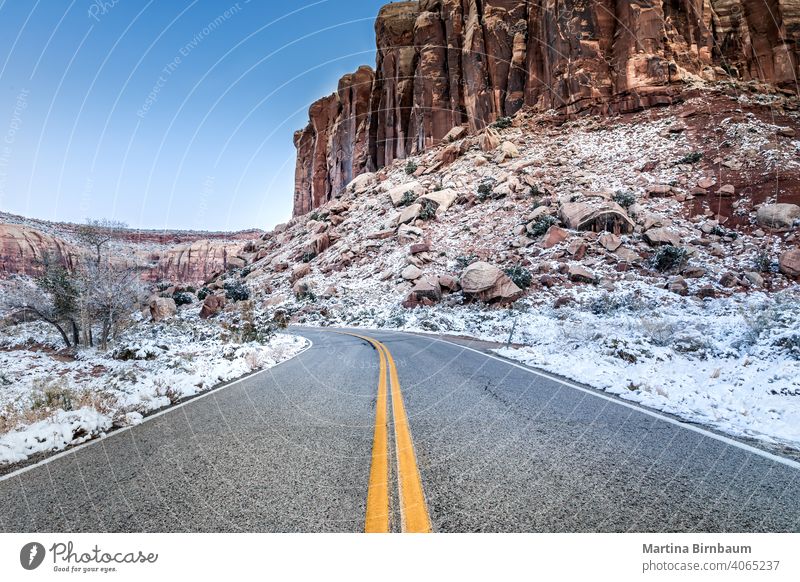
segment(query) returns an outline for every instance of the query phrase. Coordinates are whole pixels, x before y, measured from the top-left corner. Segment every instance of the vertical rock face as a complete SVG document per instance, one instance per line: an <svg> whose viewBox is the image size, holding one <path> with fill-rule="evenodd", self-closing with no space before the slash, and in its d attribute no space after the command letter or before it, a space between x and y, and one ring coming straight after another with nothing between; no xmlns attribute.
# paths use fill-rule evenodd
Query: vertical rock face
<svg viewBox="0 0 800 582"><path fill-rule="evenodd" d="M297 158L294 215L301 215L339 195L351 178L438 144L451 128L466 124L473 133L527 105L539 110L556 109L568 115L588 110L598 114L630 111L670 102L688 80L712 81L732 77L742 80L759 80L795 89L800 71L800 0L421 0L417 2L395 2L382 8L376 20L377 59L375 73L366 66L340 80L338 92L311 105L309 126L295 135Z"/></svg>

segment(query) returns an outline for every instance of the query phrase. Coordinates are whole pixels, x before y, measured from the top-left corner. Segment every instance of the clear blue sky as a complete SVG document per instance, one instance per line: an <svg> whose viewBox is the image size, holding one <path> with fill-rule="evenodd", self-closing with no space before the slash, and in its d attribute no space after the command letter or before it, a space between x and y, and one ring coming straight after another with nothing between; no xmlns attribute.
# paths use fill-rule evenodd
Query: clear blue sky
<svg viewBox="0 0 800 582"><path fill-rule="evenodd" d="M86 217L119 219L136 228L225 230L255 227L266 228L290 218L295 154L292 133L306 124L309 103L334 91L339 77L363 64L375 65L374 19L384 0L216 0L0 0L0 210L43 219L82 222Z"/></svg>

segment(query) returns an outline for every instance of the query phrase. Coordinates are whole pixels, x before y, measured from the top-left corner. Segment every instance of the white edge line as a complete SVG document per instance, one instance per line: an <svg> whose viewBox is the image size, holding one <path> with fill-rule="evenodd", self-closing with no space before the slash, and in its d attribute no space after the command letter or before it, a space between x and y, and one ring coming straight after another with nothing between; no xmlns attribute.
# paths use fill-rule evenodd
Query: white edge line
<svg viewBox="0 0 800 582"><path fill-rule="evenodd" d="M800 462L778 455L769 452L765 450L722 435L692 424L687 423L670 417L648 408L607 395L599 389L586 388L537 369L519 364L513 361L460 344L443 338L439 335L411 333L397 330L376 329L371 331L384 332L428 338L434 341L444 343L474 352L483 356L520 369L535 375L562 385L641 413L668 423L719 441L797 470L800 470ZM339 328L343 329L366 329L364 328Z"/></svg>
<svg viewBox="0 0 800 582"><path fill-rule="evenodd" d="M141 426L150 421L179 409L216 393L266 372L273 370L279 366L293 360L313 347L313 340L299 335L309 344L292 357L275 365L258 371L233 381L204 392L178 404L170 406L158 412L143 418L142 422L105 433L84 443L67 449L32 464L0 477L0 482L19 476L34 469L74 453L80 450Z"/></svg>
<svg viewBox="0 0 800 582"><path fill-rule="evenodd" d="M434 337L433 340L463 348L552 381L596 397L639 412L648 416L656 418L676 426L689 430L779 463L800 471L800 462L768 452L762 449L722 435L689 423L683 422L657 412L620 399L609 396L598 389L589 389L538 370L514 362L508 359L491 354L438 337Z"/></svg>

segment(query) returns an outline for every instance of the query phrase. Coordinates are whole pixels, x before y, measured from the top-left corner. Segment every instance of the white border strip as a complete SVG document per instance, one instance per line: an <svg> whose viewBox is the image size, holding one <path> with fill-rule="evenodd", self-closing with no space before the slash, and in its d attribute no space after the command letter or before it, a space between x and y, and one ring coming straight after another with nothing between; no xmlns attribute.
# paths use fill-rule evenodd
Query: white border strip
<svg viewBox="0 0 800 582"><path fill-rule="evenodd" d="M296 336L305 339L308 345L291 357L273 366L258 371L190 398L182 403L170 406L158 412L143 418L142 422L121 428L65 450L5 475L0 476L0 482L16 477L34 469L74 453L80 450L136 428L150 421L184 407L218 392L272 370L284 364L293 360L313 347L313 341L305 336Z"/></svg>

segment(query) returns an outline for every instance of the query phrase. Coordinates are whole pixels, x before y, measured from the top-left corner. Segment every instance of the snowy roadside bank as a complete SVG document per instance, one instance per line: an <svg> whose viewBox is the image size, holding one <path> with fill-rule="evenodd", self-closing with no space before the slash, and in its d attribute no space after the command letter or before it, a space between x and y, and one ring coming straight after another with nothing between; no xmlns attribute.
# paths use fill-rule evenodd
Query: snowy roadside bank
<svg viewBox="0 0 800 582"><path fill-rule="evenodd" d="M737 294L731 297L698 301L644 285L632 284L626 292L607 293L597 289L574 289L571 303L558 309L529 300L515 304L512 309L488 309L478 305L440 306L410 310L361 303L359 308L338 310L330 306L328 320L308 317L307 325L336 325L465 336L493 342L506 342L513 327L513 347L494 350L500 355L674 415L685 420L708 426L734 436L756 439L768 444L800 450L800 296L797 292Z"/></svg>
<svg viewBox="0 0 800 582"><path fill-rule="evenodd" d="M0 467L26 460L36 454L59 451L103 435L116 428L138 424L148 414L256 371L270 368L293 357L307 346L307 339L279 333L263 343L252 342L240 344L222 341L217 326L199 321L194 317L159 325L140 325L131 330L113 350L103 353L95 349L83 350L73 355L54 349L55 339L39 323L20 326L0 341Z"/></svg>

